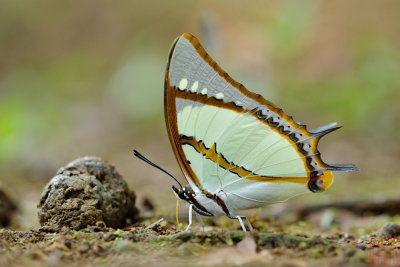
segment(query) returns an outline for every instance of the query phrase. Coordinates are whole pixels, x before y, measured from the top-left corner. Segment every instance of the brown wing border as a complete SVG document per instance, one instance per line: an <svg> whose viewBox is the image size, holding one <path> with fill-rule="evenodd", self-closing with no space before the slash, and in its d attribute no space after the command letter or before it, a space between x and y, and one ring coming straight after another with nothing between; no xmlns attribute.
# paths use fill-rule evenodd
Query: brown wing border
<svg viewBox="0 0 400 267"><path fill-rule="evenodd" d="M203 189L196 175L188 163L185 155L181 145L180 144L178 128L177 123L176 100L175 102L176 94L176 88L170 85L169 76L169 71L172 58L176 45L179 40L182 36L176 38L171 48L169 53L165 76L164 89L164 113L167 131L175 156L181 169L184 174L186 179L191 179L195 183L198 188Z"/></svg>

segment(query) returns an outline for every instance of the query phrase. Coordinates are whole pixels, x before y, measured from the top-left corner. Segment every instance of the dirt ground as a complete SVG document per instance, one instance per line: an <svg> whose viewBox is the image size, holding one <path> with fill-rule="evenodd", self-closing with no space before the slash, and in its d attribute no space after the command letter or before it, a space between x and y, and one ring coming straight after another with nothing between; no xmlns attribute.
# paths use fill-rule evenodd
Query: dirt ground
<svg viewBox="0 0 400 267"><path fill-rule="evenodd" d="M52 200L46 186L44 190L20 183L21 193L4 192L0 204L0 214L3 218L0 230L0 266L189 266L386 266L400 266L400 202L395 191L380 198L375 197L351 198L357 187L347 182L343 188L340 183L335 187L348 195L348 199L316 197L301 201L293 200L246 212L255 232L243 232L237 220L232 220L224 216L212 218L203 217L205 225L204 230L196 219L188 232L179 229L186 229L188 221L187 208L180 208L179 217L180 221L179 228L169 202L153 201L154 192L148 193L142 188L136 188L139 196L133 203L140 212L121 226L110 227L109 222L96 221L96 217L89 217L84 205L70 205L70 200L87 202L93 198L97 198L107 204L95 206L107 210L108 205L101 194L94 196L93 192L104 192L98 189L109 185L108 180L115 171L111 165L92 164L90 159L86 170L68 174L69 180L80 181L88 175L96 180L83 187L75 184L65 184L58 173L48 184L54 186L54 214L45 211L46 215L53 214L50 221L60 227L50 227L38 219L43 218L43 203ZM66 224L73 218L86 224ZM367 193L365 186L370 184L363 180L364 187L357 189ZM116 186L116 191L124 193L125 183L123 187ZM122 176L116 174L112 179L120 180ZM39 190L43 192L39 201ZM390 187L397 188L393 182Z"/></svg>
<svg viewBox="0 0 400 267"><path fill-rule="evenodd" d="M323 208L306 215L300 211L295 213L290 211L282 213L279 220L271 219L262 220L254 216L249 219L256 230L252 233L241 231L237 221L221 218L206 220L204 232L196 221L188 232L177 231L173 218L152 217L123 229L106 228L100 229L93 227L79 231L67 230L61 233L52 233L35 230L24 232L0 229L0 266L170 266L223 266L227 265L248 266L335 266L343 265L360 266L399 266L393 264L399 251L396 237L399 233L399 225L395 223L390 224L386 222L400 220L398 216L381 215L377 216L358 216L341 208ZM366 225L366 227L349 228L348 234L341 230L350 219L353 223L357 219L357 225ZM393 259L391 265L382 265L389 259ZM387 223L385 227L380 229L380 225ZM302 215L304 220L298 220ZM379 261L381 265L374 265Z"/></svg>

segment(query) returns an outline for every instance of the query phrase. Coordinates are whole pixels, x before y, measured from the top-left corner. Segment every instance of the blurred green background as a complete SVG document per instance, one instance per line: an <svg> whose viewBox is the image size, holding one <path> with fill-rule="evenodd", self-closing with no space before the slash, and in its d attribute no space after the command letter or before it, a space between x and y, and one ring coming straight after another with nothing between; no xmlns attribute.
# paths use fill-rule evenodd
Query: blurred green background
<svg viewBox="0 0 400 267"><path fill-rule="evenodd" d="M335 121L345 127L324 138L320 144L323 159L329 163L354 163L363 170L355 173L336 173L335 182L327 192L298 197L294 199L299 203L333 201L337 199L363 199L396 197L399 191L400 127L400 2L396 0L378 1L218 1L26 1L2 0L0 12L0 187L19 203L19 228L37 227L36 206L43 187L60 167L80 156L95 155L115 164L138 197L139 205L143 197L147 197L154 202L159 214L174 214L175 199L169 187L174 182L164 174L133 157L132 148L136 149L183 180L168 140L163 115L163 80L168 51L174 39L185 31L194 34L223 69L249 89L261 94L311 129Z"/></svg>

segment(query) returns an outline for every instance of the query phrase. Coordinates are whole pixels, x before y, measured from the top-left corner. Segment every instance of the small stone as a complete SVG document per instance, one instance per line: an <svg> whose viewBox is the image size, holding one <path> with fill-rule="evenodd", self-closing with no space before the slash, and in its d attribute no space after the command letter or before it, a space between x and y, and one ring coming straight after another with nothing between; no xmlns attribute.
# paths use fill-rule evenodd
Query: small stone
<svg viewBox="0 0 400 267"><path fill-rule="evenodd" d="M78 244L77 249L80 253L84 253L88 251L90 249L90 245L86 242L82 242Z"/></svg>
<svg viewBox="0 0 400 267"><path fill-rule="evenodd" d="M359 247L358 248L363 251L367 249L367 246L362 244L357 246Z"/></svg>
<svg viewBox="0 0 400 267"><path fill-rule="evenodd" d="M113 242L113 249L117 252L121 253L126 252L133 253L131 252L136 250L136 249L133 243L134 242L132 242L128 240L118 240Z"/></svg>
<svg viewBox="0 0 400 267"><path fill-rule="evenodd" d="M390 237L395 237L400 236L400 225L392 222L385 224L377 233L376 232L377 236Z"/></svg>
<svg viewBox="0 0 400 267"><path fill-rule="evenodd" d="M71 249L72 245L71 240L67 239L64 241L65 246L70 249Z"/></svg>
<svg viewBox="0 0 400 267"><path fill-rule="evenodd" d="M248 236L245 238L236 245L237 249L242 252L244 253L251 254L255 254L256 252L256 244L254 240L251 236Z"/></svg>
<svg viewBox="0 0 400 267"><path fill-rule="evenodd" d="M96 227L101 228L99 229L103 229L107 227L106 226L104 222L102 221L97 221L96 223Z"/></svg>

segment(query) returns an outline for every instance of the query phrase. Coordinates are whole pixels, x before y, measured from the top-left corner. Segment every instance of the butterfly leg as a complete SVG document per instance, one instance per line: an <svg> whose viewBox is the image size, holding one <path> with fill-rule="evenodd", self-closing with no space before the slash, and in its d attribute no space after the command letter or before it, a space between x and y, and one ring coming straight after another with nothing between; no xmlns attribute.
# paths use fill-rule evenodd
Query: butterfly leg
<svg viewBox="0 0 400 267"><path fill-rule="evenodd" d="M236 220L237 218L244 232L248 232L247 231L242 220L241 216L235 216L236 218Z"/></svg>
<svg viewBox="0 0 400 267"><path fill-rule="evenodd" d="M250 222L247 217L243 217L246 219L247 224L249 228L249 231L252 232L253 232L253 228Z"/></svg>
<svg viewBox="0 0 400 267"><path fill-rule="evenodd" d="M201 215L196 212L197 213L195 213L198 220L202 227L202 231L204 232L204 223L201 217Z"/></svg>
<svg viewBox="0 0 400 267"><path fill-rule="evenodd" d="M248 232L247 231L244 225L242 218L244 218L246 221L248 225L250 233L251 232L253 232L253 228L250 222L246 216L236 216L228 215L229 218L234 219L238 219L239 222L244 232Z"/></svg>
<svg viewBox="0 0 400 267"><path fill-rule="evenodd" d="M189 223L185 231L185 232L188 231L188 230L190 227L192 223L192 210L193 204L190 204L189 207Z"/></svg>

